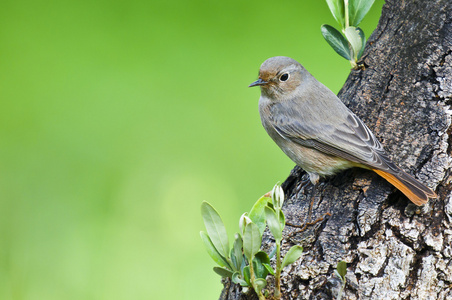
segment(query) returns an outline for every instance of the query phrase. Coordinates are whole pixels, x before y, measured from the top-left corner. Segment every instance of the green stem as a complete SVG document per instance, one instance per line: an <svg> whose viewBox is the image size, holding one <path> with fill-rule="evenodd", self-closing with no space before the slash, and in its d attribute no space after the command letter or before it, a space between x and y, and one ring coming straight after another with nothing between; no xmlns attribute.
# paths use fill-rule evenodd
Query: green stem
<svg viewBox="0 0 452 300"><path fill-rule="evenodd" d="M281 293L280 289L281 281L281 266L280 247L281 241L276 241L276 263L275 282L275 291L274 293L275 299L281 299Z"/></svg>
<svg viewBox="0 0 452 300"><path fill-rule="evenodd" d="M259 300L266 300L264 296L260 290L256 287L255 282L255 278L254 269L252 261L253 261L254 257L251 260L250 265L249 263L250 269L250 278L251 284L255 292L258 294Z"/></svg>
<svg viewBox="0 0 452 300"><path fill-rule="evenodd" d="M255 288L255 277L253 264L252 262L254 257L252 257L249 264L250 268L250 279L252 287Z"/></svg>
<svg viewBox="0 0 452 300"><path fill-rule="evenodd" d="M345 18L345 29L349 27L349 4L348 0L344 0Z"/></svg>
<svg viewBox="0 0 452 300"><path fill-rule="evenodd" d="M342 298L343 292L345 288L345 282L346 284L345 278L343 281L341 278L342 283L341 288L339 292L337 300L341 300Z"/></svg>
<svg viewBox="0 0 452 300"><path fill-rule="evenodd" d="M349 21L349 0L344 0L345 19L345 28L343 28L343 32L345 35L345 31L349 26L350 22ZM353 69L357 69L357 53L355 53L350 44L350 41L349 43L350 53L352 58L350 60L351 65Z"/></svg>

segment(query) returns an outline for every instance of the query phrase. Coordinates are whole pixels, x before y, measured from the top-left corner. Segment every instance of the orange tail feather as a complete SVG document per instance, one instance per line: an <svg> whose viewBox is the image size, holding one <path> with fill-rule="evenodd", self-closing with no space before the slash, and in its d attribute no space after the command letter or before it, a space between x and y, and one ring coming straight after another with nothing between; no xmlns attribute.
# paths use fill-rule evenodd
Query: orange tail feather
<svg viewBox="0 0 452 300"><path fill-rule="evenodd" d="M429 198L436 198L437 194L429 188L419 182L411 176L401 170L397 175L392 174L384 171L376 169L371 169L385 179L394 186L401 191L404 195L408 197L410 201L419 206L424 204L428 202Z"/></svg>

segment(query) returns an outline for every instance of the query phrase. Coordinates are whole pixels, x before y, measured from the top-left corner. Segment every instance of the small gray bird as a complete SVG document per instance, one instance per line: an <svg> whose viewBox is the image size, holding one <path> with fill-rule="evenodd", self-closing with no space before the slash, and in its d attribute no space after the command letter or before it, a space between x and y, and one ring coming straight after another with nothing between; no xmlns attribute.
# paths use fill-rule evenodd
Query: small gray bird
<svg viewBox="0 0 452 300"><path fill-rule="evenodd" d="M364 123L342 103L336 95L311 75L300 63L288 57L277 56L268 59L260 66L259 79L248 86L261 86L261 96L259 102L259 110L262 123L266 131L287 156L308 173L313 184L317 183L320 177L336 174L342 170L354 167L359 167L372 170L387 180L408 197L414 204L419 205L427 203L429 198L437 198L436 193L406 173L394 164L387 155L379 141Z"/></svg>

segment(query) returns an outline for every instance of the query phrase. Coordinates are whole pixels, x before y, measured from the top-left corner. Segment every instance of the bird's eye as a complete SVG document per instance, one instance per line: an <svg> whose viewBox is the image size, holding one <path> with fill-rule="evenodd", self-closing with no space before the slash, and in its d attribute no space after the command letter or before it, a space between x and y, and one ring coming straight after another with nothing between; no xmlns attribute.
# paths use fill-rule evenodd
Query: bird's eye
<svg viewBox="0 0 452 300"><path fill-rule="evenodd" d="M283 82L288 80L289 78L289 74L287 73L285 73L280 76L280 81L281 81Z"/></svg>

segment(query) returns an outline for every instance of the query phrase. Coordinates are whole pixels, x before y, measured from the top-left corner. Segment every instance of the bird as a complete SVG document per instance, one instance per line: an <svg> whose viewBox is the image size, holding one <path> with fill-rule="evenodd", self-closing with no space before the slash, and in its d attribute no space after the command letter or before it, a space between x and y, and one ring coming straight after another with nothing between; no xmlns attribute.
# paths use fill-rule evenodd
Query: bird
<svg viewBox="0 0 452 300"><path fill-rule="evenodd" d="M263 62L260 68L258 79L249 85L249 87L260 87L259 111L262 124L268 134L287 156L309 174L310 181L316 186L320 178L333 175L343 170L356 167L372 170L385 179L403 193L410 201L419 206L427 203L430 198L436 198L438 194L399 168L389 157L382 145L368 127L329 89L308 72L300 63L289 57L277 56L270 58Z"/></svg>

